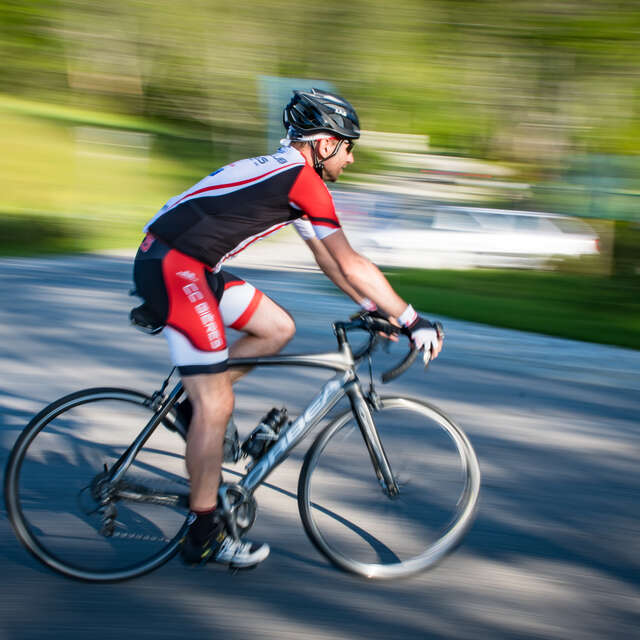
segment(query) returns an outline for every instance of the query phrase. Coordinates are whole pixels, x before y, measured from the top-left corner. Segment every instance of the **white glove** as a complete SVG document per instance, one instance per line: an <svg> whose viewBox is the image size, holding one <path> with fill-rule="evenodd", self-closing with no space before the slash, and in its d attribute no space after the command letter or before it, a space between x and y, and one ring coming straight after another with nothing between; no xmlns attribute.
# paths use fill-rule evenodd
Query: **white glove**
<svg viewBox="0 0 640 640"><path fill-rule="evenodd" d="M423 359L425 366L428 364L433 354L437 355L439 347L439 341L441 337L437 327L428 320L418 315L410 304L399 318L403 325L410 331L411 339L414 344L418 349L423 351Z"/></svg>

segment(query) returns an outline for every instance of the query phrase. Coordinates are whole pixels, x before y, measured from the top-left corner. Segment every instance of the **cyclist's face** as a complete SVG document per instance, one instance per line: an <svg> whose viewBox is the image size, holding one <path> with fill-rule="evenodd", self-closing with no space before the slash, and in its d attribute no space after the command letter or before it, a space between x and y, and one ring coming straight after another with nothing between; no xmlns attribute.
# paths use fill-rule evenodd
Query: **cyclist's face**
<svg viewBox="0 0 640 640"><path fill-rule="evenodd" d="M354 162L353 149L349 150L350 145L348 140L341 141L334 138L320 140L320 156L326 157L332 154L339 144L339 149L334 156L324 161L324 179L328 181L335 182L343 171L345 167Z"/></svg>

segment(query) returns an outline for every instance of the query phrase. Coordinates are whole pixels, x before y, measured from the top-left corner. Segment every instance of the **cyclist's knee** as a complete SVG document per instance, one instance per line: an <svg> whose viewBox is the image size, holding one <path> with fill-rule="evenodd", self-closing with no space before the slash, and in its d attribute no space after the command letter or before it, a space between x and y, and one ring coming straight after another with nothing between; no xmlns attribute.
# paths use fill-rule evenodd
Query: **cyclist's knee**
<svg viewBox="0 0 640 640"><path fill-rule="evenodd" d="M207 428L211 425L219 426L226 423L231 415L234 405L234 393L230 382L221 384L217 380L215 385L207 385L190 390L189 395L193 409L192 425L202 426Z"/></svg>
<svg viewBox="0 0 640 640"><path fill-rule="evenodd" d="M256 335L267 340L277 348L282 348L292 339L295 334L296 328L295 323L291 315L285 310L279 307L276 311L271 314L267 321L263 324L261 332L256 332Z"/></svg>
<svg viewBox="0 0 640 640"><path fill-rule="evenodd" d="M221 431L225 428L232 414L233 408L233 402L228 402L221 398L219 402L207 403L195 408L189 430L198 429Z"/></svg>
<svg viewBox="0 0 640 640"><path fill-rule="evenodd" d="M278 318L275 329L276 335L282 342L283 346L287 344L294 336L296 331L296 327L295 322L290 314L283 309L283 313Z"/></svg>
<svg viewBox="0 0 640 640"><path fill-rule="evenodd" d="M215 415L222 417L224 415L228 419L232 412L234 404L234 394L230 383L229 386L221 389L217 389L216 393L209 395L202 399L202 408L208 416Z"/></svg>

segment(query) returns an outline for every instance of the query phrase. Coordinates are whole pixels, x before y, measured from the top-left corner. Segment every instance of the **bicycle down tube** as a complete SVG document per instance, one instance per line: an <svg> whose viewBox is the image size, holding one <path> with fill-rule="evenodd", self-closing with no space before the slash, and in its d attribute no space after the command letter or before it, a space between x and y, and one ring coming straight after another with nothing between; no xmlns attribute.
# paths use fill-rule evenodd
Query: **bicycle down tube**
<svg viewBox="0 0 640 640"><path fill-rule="evenodd" d="M352 370L337 375L326 383L319 394L312 401L301 415L291 424L283 429L273 446L265 453L242 479L239 484L252 493L275 467L286 458L291 449L302 440L305 436L345 394L345 387L354 377Z"/></svg>

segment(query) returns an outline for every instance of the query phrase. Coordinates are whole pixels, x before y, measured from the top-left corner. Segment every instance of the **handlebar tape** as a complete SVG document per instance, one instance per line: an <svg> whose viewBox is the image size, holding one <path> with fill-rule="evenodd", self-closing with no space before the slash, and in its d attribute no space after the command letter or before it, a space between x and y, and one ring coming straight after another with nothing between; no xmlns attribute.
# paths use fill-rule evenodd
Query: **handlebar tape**
<svg viewBox="0 0 640 640"><path fill-rule="evenodd" d="M412 347L405 357L399 364L381 375L381 379L383 383L387 383L402 374L412 365L419 353L419 350L413 344Z"/></svg>

